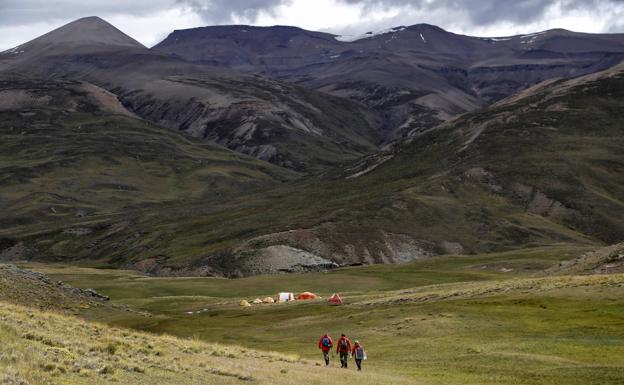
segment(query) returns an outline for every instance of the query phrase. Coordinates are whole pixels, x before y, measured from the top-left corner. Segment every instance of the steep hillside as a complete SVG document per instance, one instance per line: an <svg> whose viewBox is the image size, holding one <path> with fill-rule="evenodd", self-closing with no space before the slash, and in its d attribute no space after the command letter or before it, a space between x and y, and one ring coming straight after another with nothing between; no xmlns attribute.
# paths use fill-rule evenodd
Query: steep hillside
<svg viewBox="0 0 624 385"><path fill-rule="evenodd" d="M16 77L0 79L0 214L1 255L5 259L29 258L34 250L10 239L17 234L34 234L60 227L59 237L68 239L79 238L97 229L121 238L141 236L129 231L131 224L124 220L106 225L100 225L110 215L118 217L142 208L153 210L166 203L192 201L216 202L297 178L295 173L209 143L184 138L176 133L132 116L113 95L89 83L70 81L33 80ZM88 227L65 228L76 222L88 223Z"/></svg>
<svg viewBox="0 0 624 385"><path fill-rule="evenodd" d="M361 102L378 111L382 118L383 139L391 140L417 130L429 128L458 114L473 110L515 93L529 86L550 78L575 76L608 68L624 58L624 35L595 35L553 30L528 35L494 38L482 38L458 35L427 24L397 27L378 33L371 32L360 36L348 37L308 31L293 27L216 26L175 31L153 49L196 61L281 78L304 86Z"/></svg>
<svg viewBox="0 0 624 385"><path fill-rule="evenodd" d="M160 207L157 212L134 212L108 218L105 229L87 223L88 234L72 237L62 233L72 225L60 226L42 233L14 236L13 241L34 245L48 258L71 255L81 258L91 258L156 274L213 274L238 275L324 269L336 264L404 262L437 254L457 254L566 243L583 245L620 242L624 237L624 201L622 142L624 99L624 73L621 65L608 71L575 79L550 81L482 111L472 113L398 143L344 170L298 181L226 202L192 202ZM140 237L110 236L107 229L129 220Z"/></svg>
<svg viewBox="0 0 624 385"><path fill-rule="evenodd" d="M0 259L68 260L135 269L158 275L242 275L319 270L360 263L401 263L440 254L461 254L563 243L581 245L620 242L623 238L622 132L624 89L623 66L569 80L557 79L538 84L482 110L463 115L434 128L410 131L410 136L348 166L294 181L298 175L199 141L184 138L132 116L158 115L166 123L170 106L189 107L178 98L210 92L218 100L231 92L248 101L250 89L277 103L291 97L345 130L333 132L351 138L330 140L323 135L288 129L288 136L261 135L263 141L280 146L303 166L312 159L318 170L366 151L344 152L359 142L369 150L374 147L350 130L353 116L328 97L258 77L243 77L132 46L115 55L100 52L57 57L45 55L22 63L30 74L6 72L2 95L3 173ZM572 54L573 47L550 39L565 32L557 31L548 34L491 41L460 36L435 46L446 55L462 46L471 47L471 60L486 61L477 47L505 44L512 54L517 46L545 44L561 54ZM54 67L79 80L29 80L33 73ZM232 126L214 125L215 130L253 131L252 138L263 131L231 121ZM284 28L284 37L314 40L327 37ZM618 36L597 37L607 51L616 49ZM200 81L178 72L192 68L207 76ZM336 107L334 116L316 108L324 102ZM447 32L425 25L436 41ZM411 36L422 29L413 28L389 33ZM371 44L383 34L348 44ZM258 79L257 89L240 80ZM282 130L277 125L265 125L266 130ZM314 99L315 103L302 102L301 95ZM266 40L268 49L274 44L268 34ZM188 130L201 129L189 123Z"/></svg>
<svg viewBox="0 0 624 385"><path fill-rule="evenodd" d="M181 131L189 135L218 143L236 151L292 169L309 172L315 172L374 151L381 136L374 130L375 116L363 106L353 102L258 76L244 75L228 70L193 64L144 48L100 18L86 18L71 23L32 41L0 54L0 70L16 72L24 76L63 78L90 82L115 94L126 108L151 122Z"/></svg>
<svg viewBox="0 0 624 385"><path fill-rule="evenodd" d="M305 252L342 264L358 262L399 262L441 253L467 253L565 242L582 244L602 242L614 243L624 239L624 189L622 173L624 161L620 150L623 146L624 76L622 65L605 72L576 79L550 82L485 110L467 115L390 147L383 153L365 160L348 171L290 185L239 203L237 209L210 214L197 207L192 210L206 214L176 220L175 246L165 246L166 253L175 257L183 249L186 255L197 254L203 262L227 271L258 272L268 269L262 261L273 261L278 256L301 256ZM213 228L224 221L229 225L218 232L193 230ZM214 252L217 244L230 258ZM163 263L177 264L177 257ZM196 240L203 233L201 244Z"/></svg>

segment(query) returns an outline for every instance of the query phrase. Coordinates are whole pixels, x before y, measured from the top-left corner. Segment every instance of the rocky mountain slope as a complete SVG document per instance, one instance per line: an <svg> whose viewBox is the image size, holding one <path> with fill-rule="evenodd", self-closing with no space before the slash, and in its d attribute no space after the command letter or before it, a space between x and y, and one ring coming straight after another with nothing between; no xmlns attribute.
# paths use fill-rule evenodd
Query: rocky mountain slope
<svg viewBox="0 0 624 385"><path fill-rule="evenodd" d="M622 132L624 89L623 65L576 78L547 80L481 109L448 119L441 125L410 128L408 137L375 150L388 131L373 129L376 113L369 102L349 100L254 74L243 74L203 63L191 63L172 54L144 48L99 19L81 20L0 56L0 150L0 260L82 261L164 275L207 275L228 276L318 270L358 263L400 263L439 254L460 254L564 243L577 244L617 243L624 238ZM273 55L278 44L288 53L291 38L303 52L283 66L311 68L316 44L334 47L353 44L372 56L382 37L398 36L388 43L421 70L424 50L436 48L428 60L432 66L443 56L457 65L511 67L523 60L568 70L590 71L618 58L619 35L581 35L562 31L492 40L452 35L431 26L415 26L345 43L333 36L289 28L259 29L253 44L245 44L224 56ZM413 112L411 96L396 102L404 112L420 123L428 120ZM495 72L481 90L507 82ZM218 143L272 162L280 167L222 148ZM258 65L242 59L238 71L256 71ZM522 87L557 72L536 72ZM415 38L431 46L413 56ZM280 60L262 70L279 77ZM488 98L469 87L464 91L483 102ZM375 67L367 61L352 59L367 71ZM304 177L288 168L322 173ZM161 125L209 140L191 139ZM454 95L453 89L441 85L440 96ZM230 48L231 26L221 44ZM580 41L599 49L588 54ZM393 103L378 106L381 111L393 111ZM437 87L439 78L425 77ZM330 166L358 158L342 167Z"/></svg>
<svg viewBox="0 0 624 385"><path fill-rule="evenodd" d="M124 106L137 115L154 123L178 130L192 136L218 143L236 151L292 169L309 172L314 172L374 151L380 138L374 127L375 116L364 107L356 103L267 78L242 74L225 69L193 64L155 51L150 51L99 18L84 18L69 24L32 41L0 54L0 71L17 73L28 76L62 78L89 82L115 94Z"/></svg>
<svg viewBox="0 0 624 385"><path fill-rule="evenodd" d="M338 169L323 175L280 185L238 198L210 202L198 200L158 206L158 210L143 209L103 218L61 224L44 232L11 235L11 242L32 245L44 260L72 255L76 258L94 258L108 264L133 268L155 274L227 275L232 276L289 270L316 269L355 263L398 263L445 253L459 254L563 243L584 244L615 243L624 238L624 202L622 140L624 101L624 66L620 65L606 71L568 80L556 80L543 83L481 111L470 113L397 143L344 169ZM89 232L74 236L65 232L77 227L86 228ZM111 230L119 229L136 235L123 237Z"/></svg>
<svg viewBox="0 0 624 385"><path fill-rule="evenodd" d="M357 37L343 37L291 27L214 26L175 31L153 49L190 60L278 78L360 102L376 110L382 119L382 135L387 141L436 125L458 114L476 109L513 94L529 86L550 78L575 76L606 69L624 58L624 34L605 35L576 33L564 30L551 30L533 34L495 38L485 38L457 35L427 24L406 27L398 27L377 33L371 32Z"/></svg>
<svg viewBox="0 0 624 385"><path fill-rule="evenodd" d="M207 214L176 223L176 229L186 229L175 238L178 246L203 254L192 229L210 227L225 216L229 225L230 248L223 250L229 258L206 253L199 259L227 271L240 269L243 273L251 261L262 261L266 252L278 245L286 245L341 264L381 262L401 262L434 254L479 252L558 243L592 244L617 242L624 238L624 198L622 144L624 89L624 66L619 65L604 72L570 80L557 80L534 88L517 97L503 101L485 110L469 114L397 144L353 169L299 182L241 202L239 208L213 217Z"/></svg>

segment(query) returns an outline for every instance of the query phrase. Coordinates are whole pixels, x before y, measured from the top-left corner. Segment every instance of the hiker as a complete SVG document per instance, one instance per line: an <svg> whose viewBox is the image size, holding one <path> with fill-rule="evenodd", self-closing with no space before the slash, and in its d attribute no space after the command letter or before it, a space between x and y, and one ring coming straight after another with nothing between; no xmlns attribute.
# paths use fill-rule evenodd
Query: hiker
<svg viewBox="0 0 624 385"><path fill-rule="evenodd" d="M319 340L318 345L319 349L323 350L322 351L326 366L328 366L330 361L330 353L331 349L333 346L333 341L331 337L328 333L325 333Z"/></svg>
<svg viewBox="0 0 624 385"><path fill-rule="evenodd" d="M341 364L341 368L347 368L348 361L349 355L351 351L351 341L347 338L345 334L341 334L341 337L338 342L336 352L339 353L340 357Z"/></svg>
<svg viewBox="0 0 624 385"><path fill-rule="evenodd" d="M362 360L366 360L366 354L362 346L358 340L354 341L354 346L352 350L352 356L354 357L358 372L359 371L361 371L361 366Z"/></svg>

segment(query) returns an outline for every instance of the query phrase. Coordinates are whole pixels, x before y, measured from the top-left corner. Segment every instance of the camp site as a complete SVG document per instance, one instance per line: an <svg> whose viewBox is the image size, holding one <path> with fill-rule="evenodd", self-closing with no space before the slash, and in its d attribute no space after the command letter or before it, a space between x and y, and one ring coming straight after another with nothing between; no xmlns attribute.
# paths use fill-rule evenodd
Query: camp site
<svg viewBox="0 0 624 385"><path fill-rule="evenodd" d="M624 282L620 275L546 276L539 273L548 265L558 270L562 256L585 251L574 248L546 248L521 252L472 256L438 257L398 266L371 266L340 269L330 272L251 277L233 280L206 278L155 278L142 276L130 271L80 268L65 265L29 264L20 267L43 272L53 281L58 280L76 287L90 287L111 297L110 303L82 308L68 303L81 318L101 322L123 330L127 328L158 334L166 333L180 338L179 346L193 343L201 351L213 349L215 356L228 371L257 378L257 370L270 370L276 384L293 373L314 381L337 376L332 371L341 369L334 345L329 367L324 367L322 354L317 345L320 336L327 331L335 341L344 333L353 341L361 340L368 356L359 377L348 377L357 373L351 357L346 377L363 384L413 384L414 377L431 384L481 384L494 378L495 383L532 383L517 380L530 374L544 383L558 384L562 374L551 369L565 367L577 374L565 378L571 384L587 384L582 362L601 362L606 358L597 352L607 350L615 366L601 369L592 375L615 384L619 376L618 361L622 344L613 344L606 348L598 343L606 338L617 342L623 337L619 321ZM263 355L255 351L274 351L266 364L246 354ZM546 362L544 356L567 357L574 363ZM475 368L496 368L496 375L473 372ZM295 298L306 291L320 298L306 300ZM295 299L279 303L280 293L292 294ZM579 332L583 328L583 339L573 343L569 340ZM195 360L192 354L180 353L179 360ZM530 338L516 331L521 327L531 331ZM343 304L337 306L328 300L339 298ZM17 315L24 310L4 307ZM599 332L588 326L600 322ZM318 373L317 369L326 369L332 373ZM246 367L231 367L249 361ZM568 328L572 316L576 326ZM167 351L169 342L158 348ZM113 341L124 341L119 337L111 336Z"/></svg>

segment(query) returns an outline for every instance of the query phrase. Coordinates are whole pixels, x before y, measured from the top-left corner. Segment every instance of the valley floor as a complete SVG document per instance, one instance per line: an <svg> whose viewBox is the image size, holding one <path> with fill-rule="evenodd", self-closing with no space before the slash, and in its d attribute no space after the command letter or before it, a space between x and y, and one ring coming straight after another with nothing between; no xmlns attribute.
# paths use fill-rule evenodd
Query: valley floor
<svg viewBox="0 0 624 385"><path fill-rule="evenodd" d="M141 312L107 312L105 306L81 310L79 318L37 312L5 303L0 306L0 331L3 343L0 365L8 379L11 375L35 383L213 383L251 383L316 384L334 383L341 372L348 382L362 384L567 384L620 384L624 376L624 274L569 276L547 276L544 271L587 250L564 245L488 255L434 258L398 266L368 266L304 275L263 276L232 280L205 278L148 278L126 271L33 264L27 266L80 288L92 287L111 297L114 304L127 304ZM361 341L369 354L362 373L318 366L321 357L315 343L325 330L337 337L341 332ZM324 300L239 307L238 300L274 295L278 291L313 291L325 297L338 290L346 304L331 308ZM96 325L89 321L99 321L111 326Z"/></svg>

